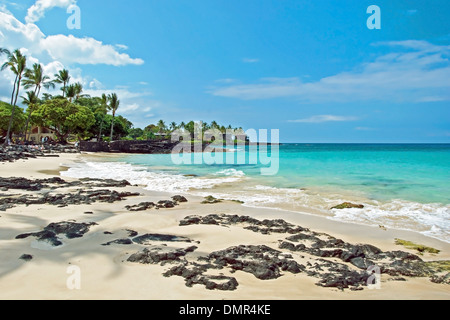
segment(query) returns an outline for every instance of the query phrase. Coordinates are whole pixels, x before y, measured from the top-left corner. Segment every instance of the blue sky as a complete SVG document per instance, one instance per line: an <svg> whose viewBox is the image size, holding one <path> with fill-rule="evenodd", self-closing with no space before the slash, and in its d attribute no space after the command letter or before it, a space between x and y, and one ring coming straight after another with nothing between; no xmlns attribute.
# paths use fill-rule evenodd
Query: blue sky
<svg viewBox="0 0 450 320"><path fill-rule="evenodd" d="M143 127L160 119L167 121L212 120L246 129L280 129L280 140L286 142L450 142L450 2L446 0L416 1L352 0L345 1L257 0L153 0L109 1L103 0L0 0L0 47L11 49L24 48L30 62L41 62L50 76L62 67L69 68L74 81L82 81L86 92L94 96L116 91L122 101L119 113L131 120L137 127ZM67 7L74 4L81 9L81 30L71 30L66 27ZM381 30L368 30L366 23L369 16L366 11L371 4L381 8ZM0 98L6 101L10 93L13 79L6 71L0 74Z"/></svg>

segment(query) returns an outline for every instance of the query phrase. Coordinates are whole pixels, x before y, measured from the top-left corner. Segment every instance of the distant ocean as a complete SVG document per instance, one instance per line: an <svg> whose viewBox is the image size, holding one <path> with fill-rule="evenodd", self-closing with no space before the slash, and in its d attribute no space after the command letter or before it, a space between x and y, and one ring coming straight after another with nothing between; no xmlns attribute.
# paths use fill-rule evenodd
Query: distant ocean
<svg viewBox="0 0 450 320"><path fill-rule="evenodd" d="M211 195L226 199L234 199L244 201L247 206L276 208L282 210L304 212L308 208L312 208L315 213L337 220L393 228L417 231L450 243L450 144L302 144L283 144L279 146L279 172L273 176L262 176L260 169L265 166L258 164L174 165L170 155L128 155L109 158L100 162L87 160L74 165L62 175L76 178L87 177L121 179L125 179L134 184L143 184L150 190L206 196ZM329 210L333 206L347 201L365 205L364 209ZM233 150L236 157L245 153L248 160L249 152L248 147Z"/></svg>

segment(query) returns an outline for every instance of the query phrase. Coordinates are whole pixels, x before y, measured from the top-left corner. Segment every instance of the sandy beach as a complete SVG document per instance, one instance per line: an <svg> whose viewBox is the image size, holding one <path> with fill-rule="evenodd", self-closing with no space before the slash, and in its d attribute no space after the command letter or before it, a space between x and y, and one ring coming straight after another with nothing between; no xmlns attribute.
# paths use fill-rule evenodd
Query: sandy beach
<svg viewBox="0 0 450 320"><path fill-rule="evenodd" d="M272 209L251 208L241 204L229 201L213 204L201 204L203 198L180 194L188 199L173 208L150 209L143 211L130 211L125 208L144 202L156 202L169 199L177 194L145 191L141 186L128 186L120 188L108 188L123 192L140 193L140 195L125 197L120 201L73 205L61 207L47 204L25 205L19 204L0 213L0 288L0 299L147 299L152 300L179 299L288 300L323 299L450 299L450 288L448 284L434 283L427 277L392 276L382 272L379 288L356 290L317 286L319 279L305 272L294 273L283 270L278 278L265 280L259 279L249 272L227 268L208 269L207 273L235 279L239 285L233 290L208 290L204 285L198 284L188 287L181 276L166 277L162 274L175 266L174 262L145 264L129 261L130 256L147 248L177 251L195 245L195 250L183 256L193 266L199 257L235 246L266 246L287 255L300 264L314 263L319 258L300 252L279 248L280 243L293 234L255 232L241 224L192 224L180 226L180 221L189 216L229 215L248 216L260 221L282 219L290 224L311 230L319 234L326 234L352 244L371 244L384 252L399 250L417 255L418 251L394 244L396 238L405 239L441 250L438 254L425 253L419 257L424 261L450 260L450 244L414 232L373 227L334 221L307 213L302 214ZM45 179L59 176L59 172L66 169L62 164L68 164L90 155L61 154L59 158L40 158L0 164L1 178L20 177L31 179ZM81 237L69 238L59 235L62 245L53 247L33 236L16 239L19 234L39 232L50 224L65 221L92 224ZM127 245L110 242L120 239L132 239L131 231L138 235L153 234L173 235L190 241L152 241L143 245L131 241ZM76 193L81 187L73 186L54 190L26 191L9 189L0 193L5 196L50 192L65 193ZM359 270L353 265L333 258L329 260L343 264L352 270ZM78 287L70 285L76 272L79 276ZM32 256L31 260L18 259L24 254Z"/></svg>

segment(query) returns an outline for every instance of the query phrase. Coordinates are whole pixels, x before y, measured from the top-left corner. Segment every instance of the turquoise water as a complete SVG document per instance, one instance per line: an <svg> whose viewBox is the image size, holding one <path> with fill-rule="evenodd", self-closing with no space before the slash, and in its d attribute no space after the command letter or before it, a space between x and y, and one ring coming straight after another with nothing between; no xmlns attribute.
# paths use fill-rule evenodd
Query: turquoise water
<svg viewBox="0 0 450 320"><path fill-rule="evenodd" d="M76 177L87 176L105 178L121 178L145 185L147 189L172 192L188 192L200 195L216 195L226 199L237 199L245 201L245 205L269 207L293 211L305 211L305 208L311 208L333 219L368 224L380 224L402 229L415 230L450 242L450 144L284 144L279 146L278 156L275 149L268 152L237 148L234 153L224 153L223 157L235 158L228 164L174 164L171 155L129 155L113 158L106 163L87 162L69 170L66 175ZM273 167L277 156L279 160L279 169L275 175L261 175L261 168L271 166L250 161L255 154L271 157ZM332 206L343 201L351 201L365 204L366 209L330 210ZM245 155L245 164L238 164L237 158L241 159Z"/></svg>

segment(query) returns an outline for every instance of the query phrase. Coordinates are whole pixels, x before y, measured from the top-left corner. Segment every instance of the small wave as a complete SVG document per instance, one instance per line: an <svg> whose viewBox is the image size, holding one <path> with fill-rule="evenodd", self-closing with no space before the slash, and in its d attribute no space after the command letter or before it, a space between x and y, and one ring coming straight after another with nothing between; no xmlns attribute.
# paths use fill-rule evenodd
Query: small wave
<svg viewBox="0 0 450 320"><path fill-rule="evenodd" d="M231 168L229 169L225 169L217 172L213 175L217 175L230 176L241 177L245 176L245 173L242 171Z"/></svg>
<svg viewBox="0 0 450 320"><path fill-rule="evenodd" d="M169 192L185 192L194 189L207 189L221 184L239 181L245 174L234 169L228 169L221 173L222 177L209 178L201 177L186 177L181 174L153 171L149 171L148 168L143 167L120 162L83 162L70 167L68 171L62 172L62 176L74 178L96 178L103 179L126 180L132 184L143 185L146 190Z"/></svg>

